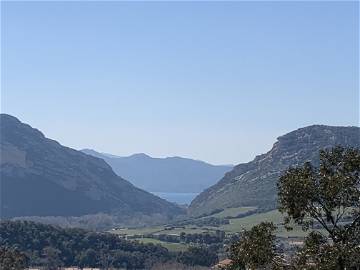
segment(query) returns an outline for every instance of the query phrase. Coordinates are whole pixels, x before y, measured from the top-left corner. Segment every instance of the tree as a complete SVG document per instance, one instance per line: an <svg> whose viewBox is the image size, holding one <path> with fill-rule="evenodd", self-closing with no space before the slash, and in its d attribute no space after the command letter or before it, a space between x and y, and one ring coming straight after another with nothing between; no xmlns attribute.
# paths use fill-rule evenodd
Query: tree
<svg viewBox="0 0 360 270"><path fill-rule="evenodd" d="M273 223L269 222L263 222L258 225L254 226L251 230L243 232L239 241L230 246L230 259L233 261L229 269L277 269L279 265L278 257L276 249L276 245L274 231L275 233L276 228Z"/></svg>
<svg viewBox="0 0 360 270"><path fill-rule="evenodd" d="M45 260L47 269L52 270L56 270L62 263L60 257L61 251L55 248L51 247L46 247L43 249L43 253Z"/></svg>
<svg viewBox="0 0 360 270"><path fill-rule="evenodd" d="M344 148L339 146L332 149L320 151L320 164L318 168L307 162L302 166L288 169L280 178L278 184L278 190L279 210L285 215L285 223L288 229L292 229L290 222L301 225L305 231L316 224L326 231L326 235L321 235L320 232L309 235L301 254L307 254L302 257L309 266L318 263L317 270L322 265L335 261L334 266L326 269L344 269L351 266L353 260L360 255L358 250L360 242L360 150L352 148Z"/></svg>
<svg viewBox="0 0 360 270"><path fill-rule="evenodd" d="M85 251L82 251L77 257L78 262L79 266L84 267L96 267L97 265L97 254L95 250L91 248L90 248Z"/></svg>
<svg viewBox="0 0 360 270"><path fill-rule="evenodd" d="M187 251L181 252L178 256L177 261L183 264L190 266L210 266L214 264L215 264L218 259L217 254L214 252L206 248L201 247L191 246Z"/></svg>
<svg viewBox="0 0 360 270"><path fill-rule="evenodd" d="M0 247L0 269L7 270L20 270L25 269L28 260L25 254L20 252L16 249L14 249L7 247Z"/></svg>

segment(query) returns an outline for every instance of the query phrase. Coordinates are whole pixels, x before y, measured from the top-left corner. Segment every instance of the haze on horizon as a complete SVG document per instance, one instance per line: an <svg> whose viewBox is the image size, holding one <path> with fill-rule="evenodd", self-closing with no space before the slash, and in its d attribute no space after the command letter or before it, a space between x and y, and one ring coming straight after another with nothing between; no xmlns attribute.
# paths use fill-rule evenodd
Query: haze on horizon
<svg viewBox="0 0 360 270"><path fill-rule="evenodd" d="M359 124L359 3L355 2L181 2L8 2L1 2L2 64L1 111L12 115L40 130L48 137L57 140L64 145L78 149L86 148L121 156L142 152L154 157L179 156L203 160L215 164L236 164L253 159L255 155L268 151L278 136L298 128L314 124L346 126Z"/></svg>

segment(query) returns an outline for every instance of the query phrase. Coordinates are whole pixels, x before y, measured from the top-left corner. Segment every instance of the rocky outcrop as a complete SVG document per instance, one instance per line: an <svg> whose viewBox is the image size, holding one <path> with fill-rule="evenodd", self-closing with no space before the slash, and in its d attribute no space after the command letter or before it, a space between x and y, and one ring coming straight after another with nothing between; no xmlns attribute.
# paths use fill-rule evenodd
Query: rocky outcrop
<svg viewBox="0 0 360 270"><path fill-rule="evenodd" d="M318 125L314 125L296 130L278 138L272 149L265 154L257 156L254 160L248 163L238 165L231 171L224 176L220 181L197 196L190 205L189 213L195 216L207 214L219 209L223 209L228 207L251 206L270 208L276 207L276 183L281 173L289 167L302 164L306 161L318 162L319 149L329 148L338 145L356 147L360 147L360 127L339 127Z"/></svg>

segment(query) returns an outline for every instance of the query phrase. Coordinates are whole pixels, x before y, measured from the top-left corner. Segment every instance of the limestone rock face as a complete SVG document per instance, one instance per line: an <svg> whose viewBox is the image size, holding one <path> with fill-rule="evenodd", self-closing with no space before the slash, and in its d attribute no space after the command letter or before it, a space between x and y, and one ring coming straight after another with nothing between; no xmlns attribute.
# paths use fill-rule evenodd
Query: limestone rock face
<svg viewBox="0 0 360 270"><path fill-rule="evenodd" d="M341 127L318 125L314 125L296 130L278 138L272 149L265 154L259 155L251 162L235 166L233 170L226 174L220 181L197 196L190 205L189 213L195 216L207 214L216 210L230 207L249 206L253 206L271 208L276 206L276 184L281 173L291 166L300 165L307 161L318 163L318 155L320 149L328 148L338 145L356 147L360 147L360 127Z"/></svg>

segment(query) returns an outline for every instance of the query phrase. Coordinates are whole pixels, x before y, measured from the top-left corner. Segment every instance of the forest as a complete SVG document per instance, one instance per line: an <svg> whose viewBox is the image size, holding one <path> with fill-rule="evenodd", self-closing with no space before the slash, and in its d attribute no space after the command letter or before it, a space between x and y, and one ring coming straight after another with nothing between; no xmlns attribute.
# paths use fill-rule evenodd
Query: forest
<svg viewBox="0 0 360 270"><path fill-rule="evenodd" d="M165 248L159 245L151 244L144 244L132 241L129 241L108 233L98 233L81 229L69 228L64 228L26 221L5 221L0 223L0 241L2 248L0 251L0 265L5 268L7 260L12 266L17 265L18 269L22 269L26 266L42 266L48 269L56 269L61 266L97 267L106 269L110 267L114 268L137 269L150 269L153 265L172 262L175 262L191 266L198 265L209 266L217 261L217 254L201 247L194 247L190 248L186 251L176 253L170 252Z"/></svg>

